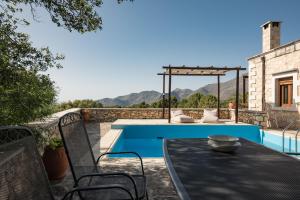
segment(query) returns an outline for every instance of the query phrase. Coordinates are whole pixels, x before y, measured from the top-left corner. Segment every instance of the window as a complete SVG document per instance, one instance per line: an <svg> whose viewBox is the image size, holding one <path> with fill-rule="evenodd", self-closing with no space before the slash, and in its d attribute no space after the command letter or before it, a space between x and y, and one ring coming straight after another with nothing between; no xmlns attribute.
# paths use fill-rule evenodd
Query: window
<svg viewBox="0 0 300 200"><path fill-rule="evenodd" d="M290 107L293 103L293 81L292 77L287 77L289 78L282 78L278 80L278 86L279 92L278 90L279 98L279 106L284 107Z"/></svg>

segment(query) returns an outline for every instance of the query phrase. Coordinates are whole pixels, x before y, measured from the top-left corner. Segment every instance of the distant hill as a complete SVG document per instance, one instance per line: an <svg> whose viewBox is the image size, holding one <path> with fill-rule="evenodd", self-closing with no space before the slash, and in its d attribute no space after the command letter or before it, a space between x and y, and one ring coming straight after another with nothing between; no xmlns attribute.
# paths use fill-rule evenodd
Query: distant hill
<svg viewBox="0 0 300 200"><path fill-rule="evenodd" d="M187 97L193 93L193 90L187 89L181 89L177 88L171 92L171 95L176 97L176 98L180 100Z"/></svg>
<svg viewBox="0 0 300 200"><path fill-rule="evenodd" d="M143 92L136 93L132 93L127 95L121 96L114 98L106 98L98 100L101 103L106 107L119 105L120 106L129 106L135 104L142 103L140 102L152 103L159 100L162 96L163 95L159 92L155 91L141 91ZM193 94L198 92L203 94L206 95L211 94L216 96L217 94L217 84L209 84L205 86L198 89L194 91L189 89L181 89L177 88L171 92L172 96L176 96L177 100L181 100ZM222 100L228 99L230 97L235 95L236 79L231 79L231 80L224 82L220 84L220 96ZM239 85L240 87L240 95L242 92L242 78L241 76ZM248 88L248 85L246 85L246 92Z"/></svg>
<svg viewBox="0 0 300 200"><path fill-rule="evenodd" d="M127 95L121 96L114 98L106 98L99 100L98 101L107 107L108 106L113 106L117 105L122 106L127 106L140 103L142 102L151 103L156 101L161 98L161 93L156 91L141 91L143 92L136 93L132 93Z"/></svg>
<svg viewBox="0 0 300 200"><path fill-rule="evenodd" d="M231 80L224 82L220 84L220 96L221 100L225 100L229 98L230 97L235 96L236 90L236 79L231 79ZM217 84L209 84L196 90L193 92L195 93L199 92L205 95L208 95L209 94L217 96ZM242 77L240 77L239 82L239 91L241 95L242 93L243 88L242 87L243 81ZM247 82L246 80L246 92L248 91L248 87Z"/></svg>

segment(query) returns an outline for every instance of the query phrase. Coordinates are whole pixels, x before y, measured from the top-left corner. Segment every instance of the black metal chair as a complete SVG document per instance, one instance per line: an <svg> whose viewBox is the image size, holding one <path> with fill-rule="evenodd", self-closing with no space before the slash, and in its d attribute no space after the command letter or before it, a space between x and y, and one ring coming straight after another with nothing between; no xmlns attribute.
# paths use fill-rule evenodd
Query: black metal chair
<svg viewBox="0 0 300 200"><path fill-rule="evenodd" d="M0 200L22 200L26 199L35 200L54 200L54 197L39 153L32 133L28 128L17 126L10 126L6 127L0 127ZM112 194L115 191L122 191L125 197L133 199L133 198L129 191L120 185L115 184L113 185L106 185L87 187L80 187L74 188L63 196L63 200L80 199L88 200L93 199L100 199L98 193L109 190Z"/></svg>
<svg viewBox="0 0 300 200"><path fill-rule="evenodd" d="M144 173L143 162L141 158L137 153L133 152L109 152L101 154L96 160L95 158L82 116L78 113L68 113L60 118L59 123L59 130L64 144L73 178L76 186L83 184L86 185L97 185L117 183L117 184L121 185L131 192L135 199L139 199L148 198L146 187L146 177ZM106 155L110 155L113 154L132 154L136 156L139 160L141 167L141 174L130 174L121 172L113 173L104 173L100 168L99 163L101 158ZM116 191L114 198L118 199L119 194Z"/></svg>

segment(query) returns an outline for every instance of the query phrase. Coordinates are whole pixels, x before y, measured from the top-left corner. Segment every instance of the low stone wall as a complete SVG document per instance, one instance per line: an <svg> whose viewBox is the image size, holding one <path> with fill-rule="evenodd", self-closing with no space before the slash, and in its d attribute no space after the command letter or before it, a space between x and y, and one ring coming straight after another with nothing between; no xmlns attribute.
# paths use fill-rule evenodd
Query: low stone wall
<svg viewBox="0 0 300 200"><path fill-rule="evenodd" d="M88 113L90 121L107 122L112 122L118 119L162 119L162 108L85 108L80 111L83 113ZM273 122L269 123L267 122L268 120L267 114L265 112L253 111L243 109L239 109L239 121L242 122L252 124L259 125L265 128L269 127L276 128ZM285 127L289 119L295 120L300 118L298 112L290 111L278 111L274 110L273 116L282 116L278 118L279 127ZM184 114L192 117L195 119L201 119L203 115L203 108L182 108ZM232 114L235 110L229 110L223 107L220 112L220 119L230 119ZM168 112L166 108L165 114L165 118L168 118Z"/></svg>
<svg viewBox="0 0 300 200"><path fill-rule="evenodd" d="M29 123L28 126L31 127L41 130L47 131L47 135L48 134L59 136L59 130L58 126L59 118L66 114L71 112L75 112L79 113L81 110L81 108L73 108L71 109L70 109L55 113L48 117L40 121L37 121Z"/></svg>
<svg viewBox="0 0 300 200"><path fill-rule="evenodd" d="M282 129L286 127L291 121L295 121L299 120L299 115L298 111L282 110L274 110L276 109L272 110L271 115L270 113L272 119L276 118L273 116L277 116L278 127ZM300 126L299 121L297 124L297 122L290 128L295 129ZM272 127L277 127L275 120L271 120L271 122L270 122Z"/></svg>
<svg viewBox="0 0 300 200"><path fill-rule="evenodd" d="M158 108L87 108L79 109L81 108L76 108L53 114L53 115L44 121L39 122L35 122L31 124L35 126L51 128L54 134L58 134L58 128L57 126L59 117L69 112L77 112L88 113L89 117L89 121L106 122L112 122L118 119L162 119L162 109ZM246 123L259 125L265 128L269 127L273 128L277 128L276 124L271 120L268 124L268 118L266 112L253 111L241 109L239 112L239 121ZM299 119L299 114L295 111L291 111L273 110L271 116L277 116L279 128L284 128L291 120L295 120ZM182 108L184 114L192 117L195 119L201 119L203 115L203 108ZM231 119L230 113L234 113L234 110L229 110L223 107L220 111L220 119ZM169 117L168 116L168 112L166 108L165 114L165 118Z"/></svg>
<svg viewBox="0 0 300 200"><path fill-rule="evenodd" d="M252 111L248 110L239 110L239 121L245 123L258 125L264 128L267 128L267 116L265 112Z"/></svg>
<svg viewBox="0 0 300 200"><path fill-rule="evenodd" d="M73 112L80 113L81 109L82 108L74 108L70 109L55 113L50 116L38 121L35 121L27 124L27 126L31 128L34 132L38 132L44 136L46 138L56 137L60 137L59 129L58 125L59 121L59 118L68 113ZM37 144L39 151L39 152L42 156L45 148L45 146L48 144L43 140L37 140Z"/></svg>
<svg viewBox="0 0 300 200"><path fill-rule="evenodd" d="M161 119L162 117L162 109L160 108L87 108L82 110L83 113L89 112L89 120L93 121L108 122L112 122L118 119ZM194 119L198 119L202 118L203 114L203 109L191 108L193 109L186 108L181 109L183 110L184 114L193 117ZM220 116L221 114L220 118L225 119L226 119L230 118L228 109L221 109ZM166 108L165 114L165 118L168 118L168 113Z"/></svg>

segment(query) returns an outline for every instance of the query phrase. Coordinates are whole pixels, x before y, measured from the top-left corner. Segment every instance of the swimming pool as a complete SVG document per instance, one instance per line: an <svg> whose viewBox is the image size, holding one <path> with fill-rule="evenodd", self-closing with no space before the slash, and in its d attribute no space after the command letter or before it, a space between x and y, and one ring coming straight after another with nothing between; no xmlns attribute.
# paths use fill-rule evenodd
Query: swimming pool
<svg viewBox="0 0 300 200"><path fill-rule="evenodd" d="M170 139L177 138L206 138L210 135L220 134L241 137L266 146L278 151L282 151L282 137L268 132L262 131L255 125L131 125L122 127L123 130L120 136L112 148L112 152L123 151L131 151L138 152L143 158L156 157L163 157L162 143L164 138ZM295 151L295 140L292 138L286 138L285 143L285 151ZM128 155L119 155L115 157L128 157ZM296 146L300 149L300 143Z"/></svg>

